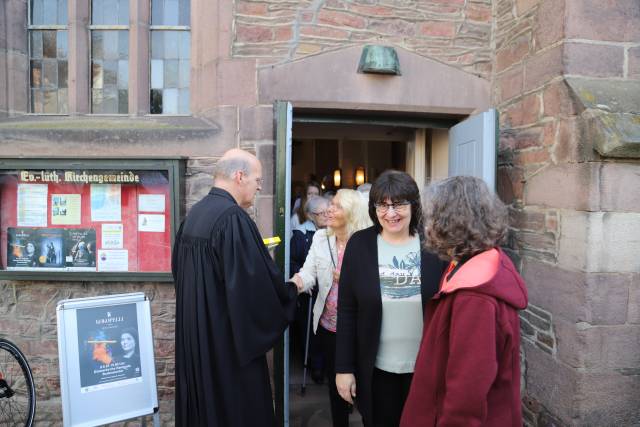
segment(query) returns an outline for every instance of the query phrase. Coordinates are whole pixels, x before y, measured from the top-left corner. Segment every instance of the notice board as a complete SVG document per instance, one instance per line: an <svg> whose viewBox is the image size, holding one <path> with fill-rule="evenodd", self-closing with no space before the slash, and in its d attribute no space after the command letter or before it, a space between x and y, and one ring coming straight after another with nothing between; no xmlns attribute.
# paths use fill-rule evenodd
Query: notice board
<svg viewBox="0 0 640 427"><path fill-rule="evenodd" d="M58 344L64 427L96 426L152 414L157 411L158 406L151 320L150 303L143 293L132 293L106 296L63 300L57 306Z"/></svg>

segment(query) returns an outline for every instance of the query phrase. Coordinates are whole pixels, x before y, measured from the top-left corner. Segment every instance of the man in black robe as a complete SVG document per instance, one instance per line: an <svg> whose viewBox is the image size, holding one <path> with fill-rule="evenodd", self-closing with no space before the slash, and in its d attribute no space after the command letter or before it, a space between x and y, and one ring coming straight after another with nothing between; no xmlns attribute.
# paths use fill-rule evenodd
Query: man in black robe
<svg viewBox="0 0 640 427"><path fill-rule="evenodd" d="M173 250L172 267L176 290L176 384L175 413L177 426L240 427L275 426L275 421L266 354L272 348L294 316L297 291L294 285L284 282L283 276L272 260L254 223L244 209L250 207L262 183L262 168L257 158L246 151L232 149L217 162L213 187L207 196L194 205L180 227Z"/></svg>

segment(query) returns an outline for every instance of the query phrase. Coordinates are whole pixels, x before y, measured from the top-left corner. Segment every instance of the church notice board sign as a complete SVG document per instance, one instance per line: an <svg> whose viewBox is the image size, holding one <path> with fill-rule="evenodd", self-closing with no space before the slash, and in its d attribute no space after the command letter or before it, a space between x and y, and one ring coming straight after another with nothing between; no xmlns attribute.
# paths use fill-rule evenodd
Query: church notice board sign
<svg viewBox="0 0 640 427"><path fill-rule="evenodd" d="M171 249L178 209L180 168L178 161L128 160L89 160L77 161L53 159L36 161L1 161L0 166L0 277L12 273L11 279L32 279L45 275L47 279L108 280L130 280L137 275L156 280L170 280Z"/></svg>
<svg viewBox="0 0 640 427"><path fill-rule="evenodd" d="M57 304L57 322L60 376L64 426L96 426L156 413L158 407L151 321L150 305L143 292L96 297L63 300Z"/></svg>

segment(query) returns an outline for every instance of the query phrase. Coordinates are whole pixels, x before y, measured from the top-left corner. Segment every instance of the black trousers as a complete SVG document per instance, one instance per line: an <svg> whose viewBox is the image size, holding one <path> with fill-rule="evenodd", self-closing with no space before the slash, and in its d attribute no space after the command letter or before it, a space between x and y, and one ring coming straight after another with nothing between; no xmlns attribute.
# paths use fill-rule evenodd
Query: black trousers
<svg viewBox="0 0 640 427"><path fill-rule="evenodd" d="M407 397L412 379L413 373L399 374L389 372L374 368L372 382L373 427L398 427L399 425L403 407Z"/></svg>
<svg viewBox="0 0 640 427"><path fill-rule="evenodd" d="M327 375L333 427L348 427L349 423L350 404L341 398L338 393L335 381L335 361L336 339L336 334L327 330L319 325L317 331L317 335L320 339L321 344L324 354L325 371Z"/></svg>

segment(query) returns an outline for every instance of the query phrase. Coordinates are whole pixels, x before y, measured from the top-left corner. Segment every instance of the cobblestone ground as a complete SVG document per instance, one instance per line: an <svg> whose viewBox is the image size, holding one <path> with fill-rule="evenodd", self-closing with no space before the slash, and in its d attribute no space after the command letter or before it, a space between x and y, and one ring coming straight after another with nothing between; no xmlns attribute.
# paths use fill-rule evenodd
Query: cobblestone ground
<svg viewBox="0 0 640 427"><path fill-rule="evenodd" d="M300 359L296 357L292 357L292 363L290 374L290 427L332 427L329 400L326 382L323 384L315 384L307 374L306 390L304 396L301 395L301 388L303 377L303 368L301 362L293 359ZM356 409L350 418L350 427L362 427L361 417Z"/></svg>

